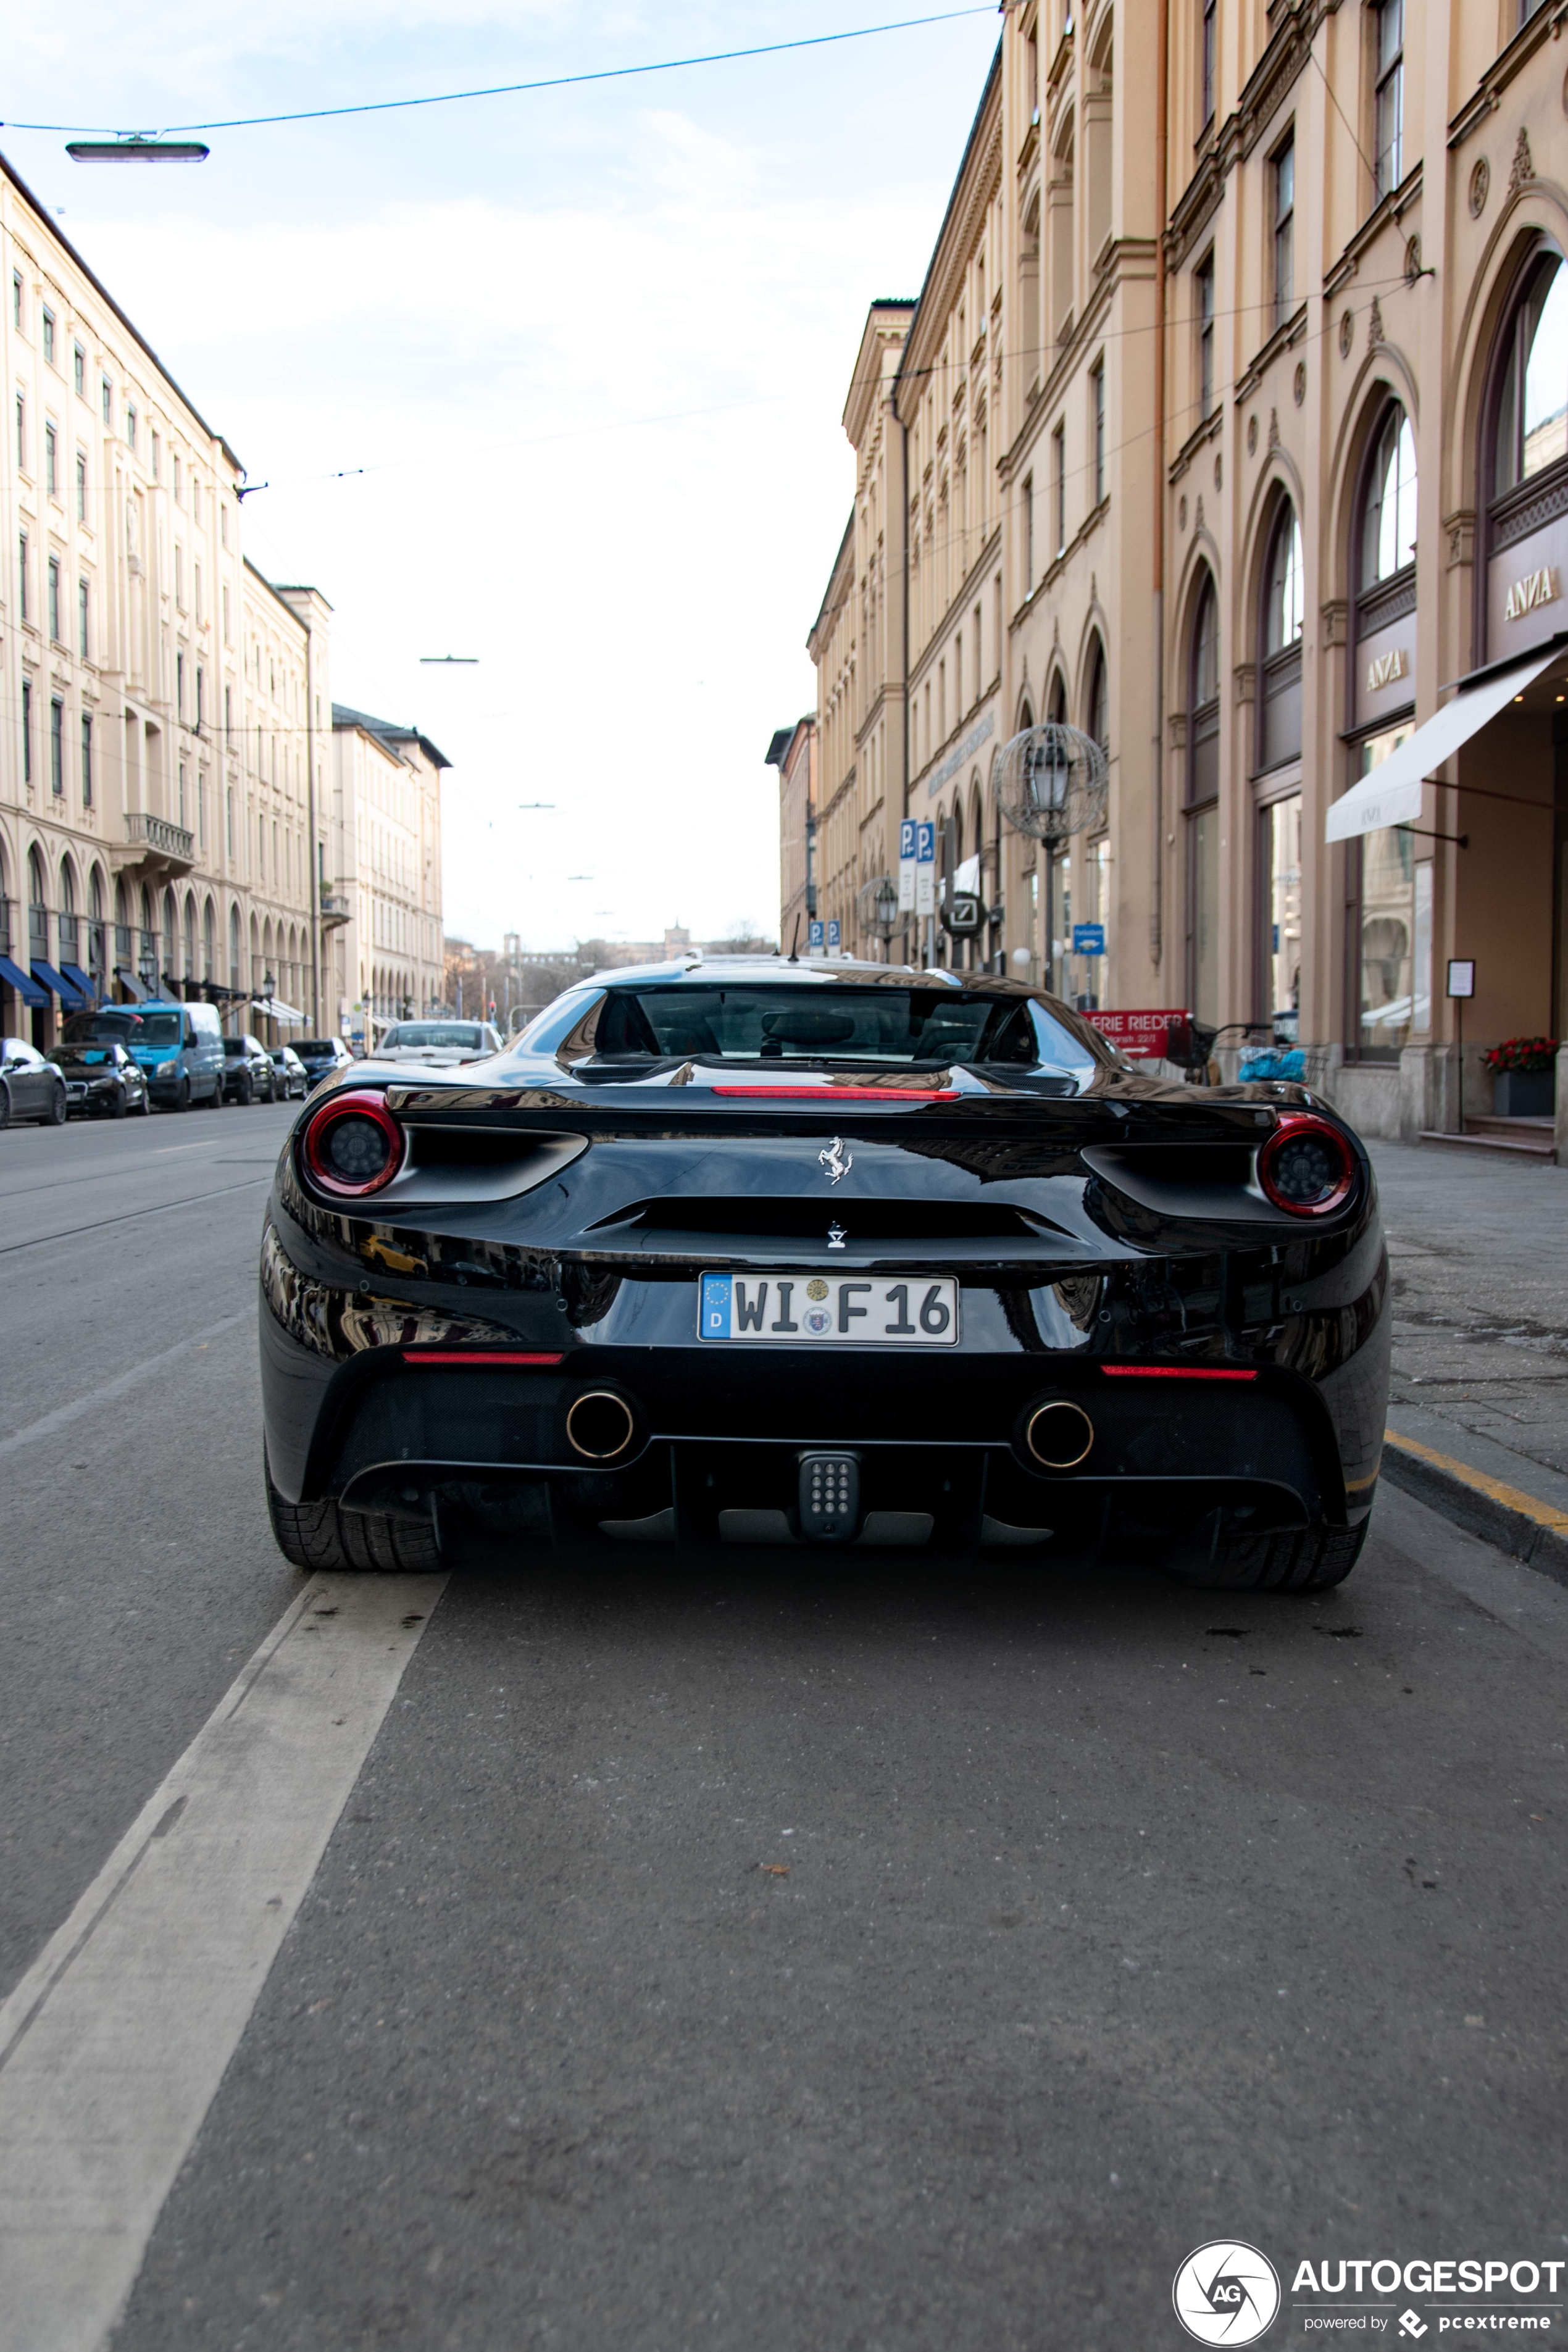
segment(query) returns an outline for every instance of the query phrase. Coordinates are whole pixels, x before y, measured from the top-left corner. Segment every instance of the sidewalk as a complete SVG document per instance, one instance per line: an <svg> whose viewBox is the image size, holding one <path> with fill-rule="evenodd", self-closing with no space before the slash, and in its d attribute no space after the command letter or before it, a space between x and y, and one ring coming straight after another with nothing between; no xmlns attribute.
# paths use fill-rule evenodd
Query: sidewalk
<svg viewBox="0 0 1568 2352"><path fill-rule="evenodd" d="M1394 1373L1383 1474L1480 1536L1568 1581L1568 1169L1491 1156L1373 1141L1394 1294Z"/></svg>

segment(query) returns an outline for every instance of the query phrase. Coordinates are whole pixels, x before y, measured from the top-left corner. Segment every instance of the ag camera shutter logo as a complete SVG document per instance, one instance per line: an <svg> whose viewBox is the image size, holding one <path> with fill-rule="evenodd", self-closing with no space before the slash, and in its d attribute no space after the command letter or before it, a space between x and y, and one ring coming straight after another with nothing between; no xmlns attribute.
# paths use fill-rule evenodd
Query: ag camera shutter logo
<svg viewBox="0 0 1568 2352"><path fill-rule="evenodd" d="M1268 2257L1242 2242L1217 2241L1201 2246L1187 2256L1176 2273L1172 2294L1175 2314L1187 2334L1205 2346L1245 2347L1255 2343L1268 2330L1278 2314L1281 2300L1279 2278Z"/></svg>

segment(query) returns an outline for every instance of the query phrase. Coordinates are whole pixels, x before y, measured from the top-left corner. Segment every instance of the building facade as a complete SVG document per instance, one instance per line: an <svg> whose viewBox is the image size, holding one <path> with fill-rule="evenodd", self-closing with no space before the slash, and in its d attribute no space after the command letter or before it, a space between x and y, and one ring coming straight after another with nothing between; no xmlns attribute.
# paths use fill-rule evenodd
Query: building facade
<svg viewBox="0 0 1568 2352"><path fill-rule="evenodd" d="M1522 0L1346 5L1291 0L1013 0L919 302L899 320L882 467L904 475L903 545L884 532L874 570L861 525L864 439L853 430L858 507L809 643L817 664L824 832L838 802L873 818L855 841L858 883L889 853L893 818L929 815L992 919L976 942L905 934L904 951L1031 970L1086 1006L1186 1008L1214 1027L1300 1043L1309 1076L1373 1134L1458 1125L1459 1012L1444 986L1449 960L1475 963L1475 995L1463 1007L1468 1105L1481 1108L1480 1055L1490 1042L1568 1025L1568 216L1560 10ZM1010 829L996 805L996 753L1007 738L1046 718L1064 718L1104 746L1110 777L1106 824L1047 856ZM1330 810L1450 702L1456 746L1433 738L1419 814L1363 830L1363 794L1331 824ZM852 837L844 817L822 872L851 943L876 951L847 885ZM870 615L908 598L907 681L871 648ZM879 794L859 740L879 691L903 740L884 748ZM1486 673L1500 663L1523 668L1489 718ZM1075 925L1104 925L1104 957L1074 954Z"/></svg>
<svg viewBox="0 0 1568 2352"><path fill-rule="evenodd" d="M795 942L804 947L808 941L807 925L815 909L815 888L808 892L808 883L815 884L817 725L815 714L806 714L793 726L777 730L770 743L765 761L778 770L780 827L780 945L787 954Z"/></svg>
<svg viewBox="0 0 1568 2352"><path fill-rule="evenodd" d="M0 692L5 715L0 743L0 1025L49 1043L64 1013L95 998L179 990L223 995L228 1026L261 1025L250 999L279 996L310 1018L317 956L312 891L322 846L320 712L328 705L326 604L311 589L273 590L241 556L243 468L15 174L0 158L0 366L5 370L6 464L0 471Z"/></svg>
<svg viewBox="0 0 1568 2352"><path fill-rule="evenodd" d="M333 788L327 999L341 1034L370 1043L376 1030L392 1021L439 1012L447 998L442 908L441 774L451 763L421 731L341 706L332 706Z"/></svg>

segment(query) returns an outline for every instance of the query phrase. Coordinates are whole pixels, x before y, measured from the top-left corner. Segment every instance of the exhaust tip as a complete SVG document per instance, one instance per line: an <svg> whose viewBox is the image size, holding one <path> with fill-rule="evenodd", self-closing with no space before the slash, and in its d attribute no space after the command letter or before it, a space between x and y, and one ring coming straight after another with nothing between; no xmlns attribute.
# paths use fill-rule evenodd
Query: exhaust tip
<svg viewBox="0 0 1568 2352"><path fill-rule="evenodd" d="M565 1415L565 1430L570 1445L583 1458L598 1464L614 1460L628 1450L636 1432L632 1409L623 1397L611 1391L591 1391L576 1397Z"/></svg>
<svg viewBox="0 0 1568 2352"><path fill-rule="evenodd" d="M1093 1446L1095 1432L1091 1419L1080 1405L1065 1399L1056 1399L1037 1407L1026 1423L1025 1439L1028 1452L1040 1465L1054 1470L1068 1470L1082 1463Z"/></svg>

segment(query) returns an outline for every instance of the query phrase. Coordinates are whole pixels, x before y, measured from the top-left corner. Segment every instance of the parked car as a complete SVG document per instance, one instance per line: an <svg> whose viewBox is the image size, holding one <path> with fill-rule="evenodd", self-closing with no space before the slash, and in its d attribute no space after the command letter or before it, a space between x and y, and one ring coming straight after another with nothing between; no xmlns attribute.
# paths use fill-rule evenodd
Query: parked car
<svg viewBox="0 0 1568 2352"><path fill-rule="evenodd" d="M272 1052L270 1058L275 1070L278 1092L282 1098L303 1098L309 1089L310 1081L305 1066L294 1047L286 1045Z"/></svg>
<svg viewBox="0 0 1568 2352"><path fill-rule="evenodd" d="M270 1103L277 1099L281 1085L269 1051L251 1034L224 1038L225 1092L228 1099L246 1106L259 1098Z"/></svg>
<svg viewBox="0 0 1568 2352"><path fill-rule="evenodd" d="M0 1038L0 1127L28 1118L43 1123L62 1124L68 1116L68 1097L65 1076L27 1041L15 1037Z"/></svg>
<svg viewBox="0 0 1568 2352"><path fill-rule="evenodd" d="M199 1101L218 1108L225 1100L223 1038L217 1008L208 1004L151 1000L136 1005L104 1005L93 1012L73 1015L66 1024L63 1041L68 1044L121 1042L144 1072L154 1102L182 1112Z"/></svg>
<svg viewBox="0 0 1568 2352"><path fill-rule="evenodd" d="M151 1108L151 1091L143 1070L121 1042L111 1040L95 1043L86 1041L65 1043L51 1048L47 1057L65 1076L69 1111L84 1116L121 1118L132 1110L145 1116Z"/></svg>
<svg viewBox="0 0 1568 2352"><path fill-rule="evenodd" d="M293 1048L303 1064L309 1084L312 1087L323 1079L350 1066L354 1058L344 1040L339 1034L324 1038L299 1040Z"/></svg>
<svg viewBox="0 0 1568 2352"><path fill-rule="evenodd" d="M371 1059L413 1064L422 1067L454 1067L488 1057L502 1050L499 1032L488 1022L456 1020L422 1020L394 1023L376 1040Z"/></svg>
<svg viewBox="0 0 1568 2352"><path fill-rule="evenodd" d="M279 1545L302 1569L432 1567L447 1540L542 1544L573 1533L653 1546L861 1544L1054 1563L1162 1561L1180 1582L1266 1592L1327 1591L1350 1573L1368 1528L1384 1433L1392 1307L1372 1165L1357 1137L1318 1096L1289 1081L1187 1089L1143 1075L1060 1000L1002 975L734 958L608 971L574 985L500 1061L419 1079L373 1058L310 1096L279 1164L262 1239L260 1339L268 1504Z"/></svg>

